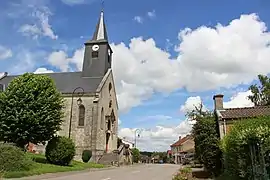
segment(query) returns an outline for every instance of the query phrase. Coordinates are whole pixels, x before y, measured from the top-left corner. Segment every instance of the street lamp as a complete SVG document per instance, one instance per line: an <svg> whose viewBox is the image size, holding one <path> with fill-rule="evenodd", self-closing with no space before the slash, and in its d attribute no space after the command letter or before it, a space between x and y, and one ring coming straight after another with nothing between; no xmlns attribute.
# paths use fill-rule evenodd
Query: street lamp
<svg viewBox="0 0 270 180"><path fill-rule="evenodd" d="M72 121L73 105L73 101L74 95L76 92L76 91L80 89L81 91L82 92L78 92L78 95L79 97L77 101L77 105L80 106L82 104L82 100L81 98L84 94L84 89L80 87L76 87L78 88L75 88L72 94L71 108L70 111L69 130L69 139L71 135L71 132Z"/></svg>
<svg viewBox="0 0 270 180"><path fill-rule="evenodd" d="M135 132L135 138L134 143L135 141L134 146L136 149L136 141L137 137L140 138L141 129L140 131L140 129L136 129Z"/></svg>

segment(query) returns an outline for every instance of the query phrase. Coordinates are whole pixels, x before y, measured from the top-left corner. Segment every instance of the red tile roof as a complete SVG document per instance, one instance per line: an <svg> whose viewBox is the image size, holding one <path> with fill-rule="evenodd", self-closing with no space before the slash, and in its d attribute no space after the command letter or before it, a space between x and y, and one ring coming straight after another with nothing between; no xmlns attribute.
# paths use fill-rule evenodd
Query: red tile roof
<svg viewBox="0 0 270 180"><path fill-rule="evenodd" d="M178 141L171 145L171 147L181 146L179 145L181 145L189 139L193 137L190 135L189 135L185 136L185 137L178 140Z"/></svg>
<svg viewBox="0 0 270 180"><path fill-rule="evenodd" d="M222 119L234 119L247 118L251 118L261 116L270 116L270 106L257 106L255 107L236 108L230 108L218 111L221 113L222 117Z"/></svg>

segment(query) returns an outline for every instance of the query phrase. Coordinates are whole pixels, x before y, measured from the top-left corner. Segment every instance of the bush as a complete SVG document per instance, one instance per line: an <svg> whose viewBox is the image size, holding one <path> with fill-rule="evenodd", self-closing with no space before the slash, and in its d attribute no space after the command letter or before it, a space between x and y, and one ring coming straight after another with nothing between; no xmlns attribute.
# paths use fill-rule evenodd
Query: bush
<svg viewBox="0 0 270 180"><path fill-rule="evenodd" d="M227 178L234 179L256 179L255 176L260 176L264 174L263 170L268 170L268 174L270 173L268 168L265 169L265 166L261 166L263 161L260 160L264 159L266 165L270 163L269 157L270 149L270 117L261 117L259 118L244 120L239 122L235 124L229 134L225 136L222 142L222 149L224 153L225 171Z"/></svg>
<svg viewBox="0 0 270 180"><path fill-rule="evenodd" d="M181 168L178 173L174 176L172 180L191 180L193 179L192 174L192 169L190 168L184 167L186 168Z"/></svg>
<svg viewBox="0 0 270 180"><path fill-rule="evenodd" d="M90 150L84 150L82 154L82 158L83 162L87 163L91 158L92 156L92 151Z"/></svg>
<svg viewBox="0 0 270 180"><path fill-rule="evenodd" d="M220 148L220 140L218 134L218 132L216 126L216 122L214 116L210 115L209 116L199 117L196 123L193 127L193 131L195 146L195 154L198 161L203 164L207 171L211 173L212 173L213 176L217 176L221 173L222 169L222 152Z"/></svg>
<svg viewBox="0 0 270 180"><path fill-rule="evenodd" d="M45 156L49 163L57 165L61 165L66 166L70 164L75 155L75 146L71 139L65 137L57 136L59 137L55 137L49 141L46 147L46 149Z"/></svg>
<svg viewBox="0 0 270 180"><path fill-rule="evenodd" d="M30 169L32 164L32 161L27 157L25 152L24 152L19 148L11 145L5 144L0 144L0 172L5 171L26 171Z"/></svg>

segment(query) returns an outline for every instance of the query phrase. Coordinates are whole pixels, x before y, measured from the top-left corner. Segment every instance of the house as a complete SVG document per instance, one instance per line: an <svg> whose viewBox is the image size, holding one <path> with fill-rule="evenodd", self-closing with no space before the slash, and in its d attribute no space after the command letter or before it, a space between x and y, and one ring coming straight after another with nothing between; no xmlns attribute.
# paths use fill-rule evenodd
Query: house
<svg viewBox="0 0 270 180"><path fill-rule="evenodd" d="M62 130L57 133L61 136L66 136L72 138L76 146L76 154L75 158L81 159L82 150L92 150L92 161L97 162L103 157L117 149L118 117L118 106L112 69L112 50L109 43L106 26L104 19L104 12L102 10L92 38L85 43L85 49L82 70L77 72L69 72L51 73L45 74L54 80L57 88L63 95L65 102L64 116L62 126ZM12 80L18 76L5 74L0 74L0 91L4 91ZM76 103L79 99L81 103Z"/></svg>
<svg viewBox="0 0 270 180"><path fill-rule="evenodd" d="M223 105L223 97L225 97L221 94L217 94L216 96L215 94L213 98L214 102L214 109L216 117L220 138L223 138L226 134L230 132L230 130L233 125L235 121L242 119L253 118L266 115L270 115L270 106L256 106L252 107L234 108L224 108Z"/></svg>
<svg viewBox="0 0 270 180"><path fill-rule="evenodd" d="M195 152L194 151L195 144L194 142L194 138L190 135L188 135L183 138L182 139L180 135L179 138L179 140L170 146L171 148L171 155L173 159L175 164L179 164L183 162L182 161L186 154Z"/></svg>

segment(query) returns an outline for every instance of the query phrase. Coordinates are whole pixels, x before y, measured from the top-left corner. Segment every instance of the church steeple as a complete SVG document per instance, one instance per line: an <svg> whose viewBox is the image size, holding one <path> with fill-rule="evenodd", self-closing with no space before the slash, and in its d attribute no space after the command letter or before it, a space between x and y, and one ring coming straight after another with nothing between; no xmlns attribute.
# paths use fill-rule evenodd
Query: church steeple
<svg viewBox="0 0 270 180"><path fill-rule="evenodd" d="M108 41L108 37L104 18L104 11L102 10L94 33L92 39L86 42L85 45L85 51L84 56L82 73L82 77L103 77L107 72L110 67L111 69L111 59L112 53L113 53Z"/></svg>
<svg viewBox="0 0 270 180"><path fill-rule="evenodd" d="M96 26L96 29L93 36L92 41L98 41L103 40L108 41L107 30L106 32L106 27L104 19L104 11L102 10L100 14L100 17L98 22Z"/></svg>

